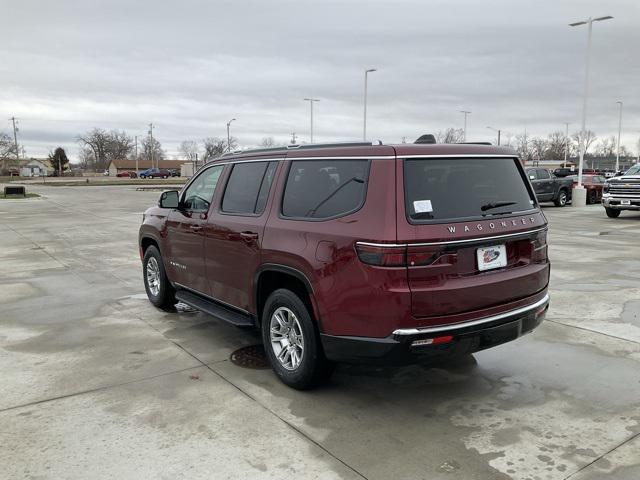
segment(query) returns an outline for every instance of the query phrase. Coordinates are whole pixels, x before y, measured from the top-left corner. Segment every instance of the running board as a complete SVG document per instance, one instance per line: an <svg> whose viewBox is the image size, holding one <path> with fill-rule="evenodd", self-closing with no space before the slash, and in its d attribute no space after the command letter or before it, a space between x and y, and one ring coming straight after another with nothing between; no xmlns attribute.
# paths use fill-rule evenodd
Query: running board
<svg viewBox="0 0 640 480"><path fill-rule="evenodd" d="M175 295L176 299L190 306L195 309L206 313L220 319L237 327L254 327L255 323L251 315L237 311L228 307L222 305L212 300L203 297L199 295L186 290L177 290Z"/></svg>

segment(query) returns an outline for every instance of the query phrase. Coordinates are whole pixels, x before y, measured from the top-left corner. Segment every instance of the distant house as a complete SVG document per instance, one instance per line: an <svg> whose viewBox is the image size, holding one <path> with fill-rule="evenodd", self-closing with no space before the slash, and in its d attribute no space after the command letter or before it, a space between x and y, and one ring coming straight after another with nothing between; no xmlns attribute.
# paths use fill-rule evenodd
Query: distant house
<svg viewBox="0 0 640 480"><path fill-rule="evenodd" d="M48 159L37 159L34 158L26 160L19 160L19 168L20 176L25 177L37 177L47 175L51 175L55 170L51 163Z"/></svg>
<svg viewBox="0 0 640 480"><path fill-rule="evenodd" d="M114 176L120 172L131 171L136 172L136 161L127 159L119 159L111 161L109 165L108 170L110 176ZM167 169L175 169L180 170L183 164L187 162L186 160L160 160L156 162L158 168ZM152 167L150 160L138 160L137 165L137 173L143 171Z"/></svg>

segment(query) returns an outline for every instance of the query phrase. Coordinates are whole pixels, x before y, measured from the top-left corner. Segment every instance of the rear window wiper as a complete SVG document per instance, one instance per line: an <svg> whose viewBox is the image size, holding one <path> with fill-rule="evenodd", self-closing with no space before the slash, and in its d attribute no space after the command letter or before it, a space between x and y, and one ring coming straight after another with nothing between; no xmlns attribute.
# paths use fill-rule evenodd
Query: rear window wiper
<svg viewBox="0 0 640 480"><path fill-rule="evenodd" d="M481 206L481 210L484 211L500 207L514 205L518 203L514 201L499 201L497 202L490 202L485 204Z"/></svg>

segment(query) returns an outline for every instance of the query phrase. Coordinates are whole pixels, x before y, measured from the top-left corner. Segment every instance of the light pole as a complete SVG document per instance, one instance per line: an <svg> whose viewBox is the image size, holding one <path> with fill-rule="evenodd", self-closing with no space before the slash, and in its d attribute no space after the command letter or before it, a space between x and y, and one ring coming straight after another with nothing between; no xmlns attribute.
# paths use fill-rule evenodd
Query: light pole
<svg viewBox="0 0 640 480"><path fill-rule="evenodd" d="M366 69L364 75L364 110L363 133L363 141L367 142L366 141L367 137L367 96L368 74L377 71L376 68Z"/></svg>
<svg viewBox="0 0 640 480"><path fill-rule="evenodd" d="M154 153L153 132L153 127L154 129L153 123L149 123L150 146L150 150L151 166L153 169L154 165Z"/></svg>
<svg viewBox="0 0 640 480"><path fill-rule="evenodd" d="M319 102L320 100L319 99L311 98L304 98L303 100L309 102L310 106L310 143L313 143L313 103L315 102Z"/></svg>
<svg viewBox="0 0 640 480"><path fill-rule="evenodd" d="M464 114L464 126L463 141L465 141L466 143L467 125L467 115L473 113L470 111L465 111L463 110L459 112Z"/></svg>
<svg viewBox="0 0 640 480"><path fill-rule="evenodd" d="M619 124L618 133L617 146L616 159L615 172L617 173L619 169L620 146L621 137L622 119L622 113L623 103L622 101L618 101L615 103L619 104Z"/></svg>
<svg viewBox="0 0 640 480"><path fill-rule="evenodd" d="M227 129L227 151L230 152L231 145L230 142L230 124L237 119L233 118L232 119L228 121L226 125Z"/></svg>
<svg viewBox="0 0 640 480"><path fill-rule="evenodd" d="M501 142L501 129L497 129L490 126L485 127L491 130L493 130L497 132L497 145L500 146Z"/></svg>
<svg viewBox="0 0 640 480"><path fill-rule="evenodd" d="M580 145L578 177L578 181L577 185L574 189L572 197L572 206L582 206L586 205L586 191L582 185L582 178L584 157L585 153L586 137L586 119L589 85L589 77L590 57L592 30L592 25L594 21L602 21L612 19L612 15L595 18L590 17L586 20L575 22L568 25L572 27L583 25L587 25L587 49L586 54L585 77L582 117L580 140Z"/></svg>
<svg viewBox="0 0 640 480"><path fill-rule="evenodd" d="M138 143L137 139L138 137L137 135L133 138L135 138L135 152L136 178L138 174L139 173L138 164Z"/></svg>
<svg viewBox="0 0 640 480"><path fill-rule="evenodd" d="M568 157L569 141L569 122L564 122L565 126L566 126L565 135L565 143L564 162L563 167L566 168L566 165Z"/></svg>

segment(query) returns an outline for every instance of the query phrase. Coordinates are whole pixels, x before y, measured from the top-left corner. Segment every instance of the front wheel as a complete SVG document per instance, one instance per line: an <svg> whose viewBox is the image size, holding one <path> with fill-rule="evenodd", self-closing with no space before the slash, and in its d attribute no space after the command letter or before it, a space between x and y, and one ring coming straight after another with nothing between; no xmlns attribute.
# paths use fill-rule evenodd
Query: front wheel
<svg viewBox="0 0 640 480"><path fill-rule="evenodd" d="M152 304L159 308L166 310L172 309L176 303L175 294L175 290L167 278L162 259L159 250L154 246L149 246L145 252L143 263L143 275L145 288L148 298Z"/></svg>
<svg viewBox="0 0 640 480"><path fill-rule="evenodd" d="M596 204L598 201L598 197L597 193L595 190L591 190L588 195L587 202L589 204Z"/></svg>
<svg viewBox="0 0 640 480"><path fill-rule="evenodd" d="M558 194L558 196L554 203L555 203L555 205L559 207L563 207L567 204L567 200L568 198L567 193L565 190L561 190Z"/></svg>
<svg viewBox="0 0 640 480"><path fill-rule="evenodd" d="M277 289L268 298L263 311L261 327L264 347L273 370L283 383L298 390L305 390L315 387L329 376L331 372L331 365L324 356L316 327L307 308L302 300L292 291L284 289Z"/></svg>
<svg viewBox="0 0 640 480"><path fill-rule="evenodd" d="M613 209L606 207L605 208L606 213L609 218L616 218L620 216L621 210L617 209Z"/></svg>

